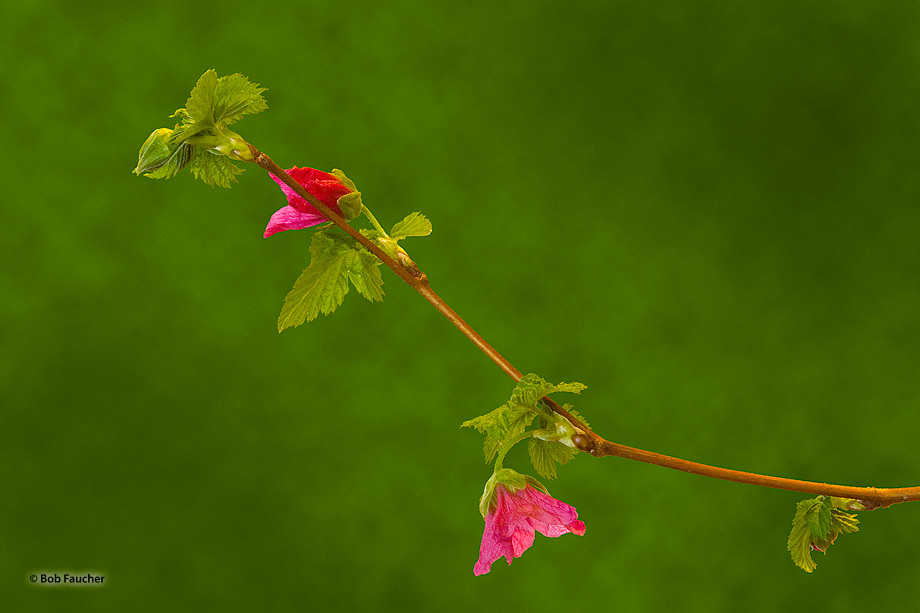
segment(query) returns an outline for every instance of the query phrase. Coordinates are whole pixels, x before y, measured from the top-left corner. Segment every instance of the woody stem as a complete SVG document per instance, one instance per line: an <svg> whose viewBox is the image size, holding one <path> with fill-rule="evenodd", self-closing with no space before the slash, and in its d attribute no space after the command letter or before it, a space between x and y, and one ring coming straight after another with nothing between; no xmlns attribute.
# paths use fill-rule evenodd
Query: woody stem
<svg viewBox="0 0 920 613"><path fill-rule="evenodd" d="M609 441L598 435L549 397L543 397L543 401L551 410L564 417L582 434L573 435L573 441L580 450L590 453L596 457L613 456L636 460L703 476L759 486L813 494L833 496L858 500L867 510L920 500L920 487L890 488L853 487L775 477L707 465L630 447ZM522 380L523 374L500 354L441 298L431 289L426 275L415 268L404 266L386 253L375 243L353 228L339 215L317 199L265 154L250 145L254 163L276 176L336 225L370 251L420 294L455 326L515 382ZM504 457L505 448L500 454L496 467Z"/></svg>

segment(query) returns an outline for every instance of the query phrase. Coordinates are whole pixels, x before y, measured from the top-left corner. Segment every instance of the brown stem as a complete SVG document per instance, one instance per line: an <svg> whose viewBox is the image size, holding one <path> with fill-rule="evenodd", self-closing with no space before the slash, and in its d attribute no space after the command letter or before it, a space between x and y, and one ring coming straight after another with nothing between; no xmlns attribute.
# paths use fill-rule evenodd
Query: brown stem
<svg viewBox="0 0 920 613"><path fill-rule="evenodd" d="M431 289L427 277L416 268L414 262L408 261L405 266L391 257L376 244L349 225L343 218L321 202L274 162L270 157L250 145L255 163L276 176L336 225L360 243L389 267L402 279L417 291L515 381L519 381L523 376L511 363L500 354Z"/></svg>
<svg viewBox="0 0 920 613"><path fill-rule="evenodd" d="M894 504L920 500L920 487L890 488L857 487L805 481L764 475L702 464L653 452L626 446L597 437L589 442L595 445L590 449L583 449L598 457L613 456L636 460L708 477L766 487L791 491L853 499L859 502L866 511L889 506Z"/></svg>
<svg viewBox="0 0 920 613"><path fill-rule="evenodd" d="M549 397L544 397L543 402L553 411L569 420L583 434L572 437L578 448L597 457L614 456L640 461L713 478L784 490L854 499L867 511L900 503L920 500L920 487L892 488L873 488L845 486L775 477L707 465L630 447L609 441L598 435ZM265 154L251 146L255 163L276 176L336 225L365 247L417 291L509 376L516 382L522 379L522 373L500 354L431 289L426 274L419 272L411 260L403 264L392 258L375 243L350 226L344 219L322 203Z"/></svg>

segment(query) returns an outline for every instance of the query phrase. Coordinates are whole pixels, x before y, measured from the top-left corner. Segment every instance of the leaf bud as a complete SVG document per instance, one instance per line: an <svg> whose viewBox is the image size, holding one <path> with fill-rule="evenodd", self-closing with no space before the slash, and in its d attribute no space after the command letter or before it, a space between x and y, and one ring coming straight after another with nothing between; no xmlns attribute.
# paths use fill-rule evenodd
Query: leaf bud
<svg viewBox="0 0 920 613"><path fill-rule="evenodd" d="M137 166L133 172L138 175L153 172L167 163L175 151L176 147L171 144L172 136L175 131L167 128L161 128L154 131L143 144L139 152L139 160Z"/></svg>

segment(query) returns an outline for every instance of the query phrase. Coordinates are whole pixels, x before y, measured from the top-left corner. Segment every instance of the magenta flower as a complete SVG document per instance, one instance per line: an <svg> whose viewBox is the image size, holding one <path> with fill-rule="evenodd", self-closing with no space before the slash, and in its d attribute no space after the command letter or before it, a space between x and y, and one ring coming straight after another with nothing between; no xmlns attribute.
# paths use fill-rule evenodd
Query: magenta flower
<svg viewBox="0 0 920 613"><path fill-rule="evenodd" d="M307 228L328 221L314 206L298 195L280 179L272 173L271 178L281 187L287 198L289 204L273 214L264 233L265 238L282 231ZM294 166L286 172L321 202L337 213L343 214L337 202L343 196L354 191L353 187L347 186L335 175L311 168L301 168Z"/></svg>
<svg viewBox="0 0 920 613"><path fill-rule="evenodd" d="M509 565L533 544L536 531L548 537L557 537L567 533L582 535L587 531L584 522L577 520L577 513L575 508L550 496L535 488L529 483L520 490L501 483L496 483L490 508L485 517L485 527L478 560L474 567L474 575L478 576L490 572L493 563L504 556Z"/></svg>

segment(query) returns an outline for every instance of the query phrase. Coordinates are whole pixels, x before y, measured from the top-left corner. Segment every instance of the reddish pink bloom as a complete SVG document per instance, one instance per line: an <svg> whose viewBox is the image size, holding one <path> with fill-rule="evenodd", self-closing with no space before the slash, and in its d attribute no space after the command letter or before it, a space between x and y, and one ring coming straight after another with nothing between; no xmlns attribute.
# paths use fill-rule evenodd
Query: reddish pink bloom
<svg viewBox="0 0 920 613"><path fill-rule="evenodd" d="M266 238L278 232L315 226L328 220L311 204L299 196L279 178L272 174L272 178L281 188L287 197L288 205L273 213L264 234ZM292 177L321 202L341 216L342 212L337 203L339 198L353 191L339 180L335 175L311 168L300 168L295 166L287 171Z"/></svg>
<svg viewBox="0 0 920 613"><path fill-rule="evenodd" d="M485 518L485 527L480 549L479 559L474 567L474 575L481 575L490 572L493 562L504 556L509 565L534 543L536 531L548 537L557 537L567 533L583 535L586 529L585 523L577 519L577 513L575 508L548 495L530 485L517 490L498 482L495 486L494 508L490 509Z"/></svg>

